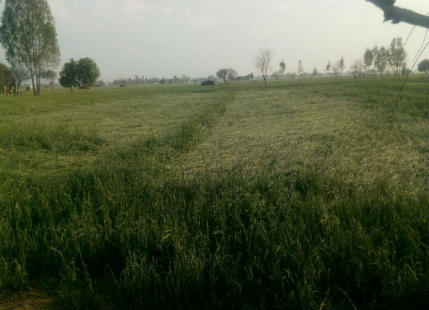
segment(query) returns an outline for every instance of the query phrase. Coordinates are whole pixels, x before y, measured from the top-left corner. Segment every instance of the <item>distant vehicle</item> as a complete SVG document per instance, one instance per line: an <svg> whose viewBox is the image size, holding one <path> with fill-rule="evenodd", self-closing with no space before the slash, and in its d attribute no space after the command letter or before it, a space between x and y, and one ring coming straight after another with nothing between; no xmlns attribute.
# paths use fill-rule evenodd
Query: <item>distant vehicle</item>
<svg viewBox="0 0 429 310"><path fill-rule="evenodd" d="M201 86L213 86L215 85L215 81L213 80L205 80L207 81L202 81L201 84Z"/></svg>

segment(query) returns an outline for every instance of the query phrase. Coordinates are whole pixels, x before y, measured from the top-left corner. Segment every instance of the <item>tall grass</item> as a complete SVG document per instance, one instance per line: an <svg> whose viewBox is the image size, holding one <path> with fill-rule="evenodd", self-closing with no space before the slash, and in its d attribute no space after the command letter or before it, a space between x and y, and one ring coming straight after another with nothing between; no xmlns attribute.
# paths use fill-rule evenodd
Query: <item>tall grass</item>
<svg viewBox="0 0 429 310"><path fill-rule="evenodd" d="M121 144L109 148L90 165L62 170L60 174L31 173L2 180L0 184L0 292L24 290L36 285L52 292L67 309L93 309L105 304L118 309L330 309L338 307L368 309L422 309L427 306L429 298L429 198L425 188L417 186L413 192L387 179L366 183L335 172L329 161L322 167L316 165L329 156L319 151L313 165L299 166L283 171L274 167L250 169L240 163L230 168L189 173L174 165L199 147L221 123L236 97L246 91L241 84L232 89L211 89L206 91L214 98L165 130L163 135L145 135L125 145ZM96 131L38 124L35 130L10 131L11 125L0 128L0 148L12 150L26 149L62 154L97 150L110 142ZM340 95L336 85L331 85L331 90L319 96L347 97L347 87ZM261 107L255 107L247 119L261 117ZM180 95L181 88L171 87L162 94ZM406 111L403 124L417 116ZM321 92L319 86L306 86L309 92ZM291 87L291 96L307 96ZM274 89L288 88L289 84L275 84ZM287 113L300 109L299 105L288 108ZM138 94L140 90L130 89Z"/></svg>
<svg viewBox="0 0 429 310"><path fill-rule="evenodd" d="M153 177L138 169L115 165L71 174L66 179L30 180L9 191L9 197L1 202L0 213L0 286L1 290L26 288L35 280L55 279L58 294L66 305L76 309L89 307L106 296L114 296L115 303L139 308L217 308L234 309L250 306L261 308L286 307L290 309L318 309L322 303L329 305L353 304L365 306L389 306L393 309L415 309L426 306L429 295L429 225L428 198L425 193L411 196L382 184L374 188L345 183L341 178L330 179L313 172L299 172L292 176L270 174L246 175L238 169L226 174L198 176L191 180L158 171L164 178Z"/></svg>

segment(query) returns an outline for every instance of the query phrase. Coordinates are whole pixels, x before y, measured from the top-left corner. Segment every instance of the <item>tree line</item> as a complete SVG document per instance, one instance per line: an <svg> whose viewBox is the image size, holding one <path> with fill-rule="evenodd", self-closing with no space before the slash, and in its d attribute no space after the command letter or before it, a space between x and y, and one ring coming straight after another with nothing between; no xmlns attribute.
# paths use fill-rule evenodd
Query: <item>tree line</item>
<svg viewBox="0 0 429 310"><path fill-rule="evenodd" d="M351 68L352 73L355 78L360 77L379 74L381 76L386 73L390 73L396 76L408 74L409 70L407 66L406 58L407 56L402 39L400 38L394 38L388 47L380 46L376 46L371 49L367 48L363 56L363 58L354 62Z"/></svg>
<svg viewBox="0 0 429 310"><path fill-rule="evenodd" d="M0 42L6 51L5 55L10 67L0 64L0 82L4 87L0 91L5 92L12 90L18 94L23 81L30 80L33 94L37 96L40 92L42 80L48 81L52 88L57 78L55 70L60 60L60 53L58 45L54 19L51 13L47 0L6 0L0 27ZM354 62L349 71L355 78L378 74L382 76L387 72L396 76L408 74L405 49L401 38L394 38L389 47L377 46L364 52L363 58ZM76 60L72 59L64 65L59 77L60 84L64 87L85 89L95 85L100 73L95 61L89 57ZM255 59L255 66L267 88L267 80L314 76L320 75L319 70L315 67L310 74L305 72L303 64L299 59L296 73L292 72L286 73L286 63L282 60L279 64L279 69L272 73L272 51L268 49L262 49ZM187 76L168 78L147 78L121 79L113 81L112 85L147 84L156 84L185 83L207 80L214 81L216 77L226 84L234 80L250 80L254 78L253 73L240 77L232 67L218 69L215 76L211 76L207 79L191 79ZM338 61L328 63L325 68L325 74L337 78L345 72L345 61L342 56ZM427 63L423 62L419 66L419 71L427 71ZM106 85L101 80L97 85Z"/></svg>

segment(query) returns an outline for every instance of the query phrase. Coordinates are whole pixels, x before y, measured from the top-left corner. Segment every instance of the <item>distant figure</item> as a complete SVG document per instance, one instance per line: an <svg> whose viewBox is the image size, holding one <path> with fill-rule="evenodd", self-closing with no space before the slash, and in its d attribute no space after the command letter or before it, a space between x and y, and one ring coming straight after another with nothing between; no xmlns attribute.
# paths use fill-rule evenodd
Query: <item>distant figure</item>
<svg viewBox="0 0 429 310"><path fill-rule="evenodd" d="M215 81L213 80L205 80L207 81L202 81L201 84L201 86L213 86L215 85Z"/></svg>

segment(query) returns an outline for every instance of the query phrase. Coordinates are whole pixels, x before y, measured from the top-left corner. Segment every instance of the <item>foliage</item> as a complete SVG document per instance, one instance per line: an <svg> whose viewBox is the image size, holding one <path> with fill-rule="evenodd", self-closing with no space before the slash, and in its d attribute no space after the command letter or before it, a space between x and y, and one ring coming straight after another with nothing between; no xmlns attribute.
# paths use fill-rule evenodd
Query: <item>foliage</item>
<svg viewBox="0 0 429 310"><path fill-rule="evenodd" d="M314 66L313 71L312 75L314 76L317 76L319 73L316 66L315 68Z"/></svg>
<svg viewBox="0 0 429 310"><path fill-rule="evenodd" d="M374 59L374 55L373 50L369 49L368 49L365 51L364 58L365 71L369 71L368 70L373 64Z"/></svg>
<svg viewBox="0 0 429 310"><path fill-rule="evenodd" d="M405 62L406 58L406 53L401 38L394 38L391 42L388 52L389 63L392 68L393 72L395 76L398 76Z"/></svg>
<svg viewBox="0 0 429 310"><path fill-rule="evenodd" d="M403 44L402 40L399 36L398 38L393 38L389 47L388 48L375 46L373 49L367 49L364 54L363 59L364 71L366 73L370 72L371 66L382 75L387 71L391 72L394 76L398 76L399 74L406 75L408 71L407 67L406 58L406 53ZM353 70L356 74L356 66L354 66ZM360 74L357 75L361 76Z"/></svg>
<svg viewBox="0 0 429 310"><path fill-rule="evenodd" d="M285 73L286 69L286 64L283 59L279 64L280 68L280 71L279 72L283 74Z"/></svg>
<svg viewBox="0 0 429 310"><path fill-rule="evenodd" d="M329 73L331 71L332 67L331 63L329 61L326 66L325 71Z"/></svg>
<svg viewBox="0 0 429 310"><path fill-rule="evenodd" d="M429 59L424 59L426 60L422 60L419 64L418 67L418 71L421 72L429 72Z"/></svg>
<svg viewBox="0 0 429 310"><path fill-rule="evenodd" d="M374 65L377 70L380 74L381 75L383 75L384 71L385 71L389 61L389 57L388 50L387 51L385 47L376 48L378 47L374 48L374 52L375 56Z"/></svg>
<svg viewBox="0 0 429 310"><path fill-rule="evenodd" d="M364 68L366 72L368 70L368 66L367 63L364 63L360 60L356 60L353 64L351 68L352 72L354 78L362 77L364 70Z"/></svg>
<svg viewBox="0 0 429 310"><path fill-rule="evenodd" d="M14 87L15 85L15 80L13 75L10 69L5 65L0 63L0 91L3 91L3 87L5 86L10 87Z"/></svg>
<svg viewBox="0 0 429 310"><path fill-rule="evenodd" d="M53 18L48 4L46 0L6 0L2 18L2 25L0 28L0 41L6 51L6 58L11 63L12 67L21 70L21 67L25 67L32 81L34 95L39 95L42 72L51 67L55 67L58 63L60 54L57 42L57 37Z"/></svg>
<svg viewBox="0 0 429 310"><path fill-rule="evenodd" d="M15 81L15 87L17 91L19 91L22 83L23 82L29 79L30 77L26 68L22 64L18 64L12 63L10 69Z"/></svg>
<svg viewBox="0 0 429 310"><path fill-rule="evenodd" d="M283 79L285 78L286 64L283 60L279 63L279 70L272 73L271 76L272 79L277 79L275 80Z"/></svg>
<svg viewBox="0 0 429 310"><path fill-rule="evenodd" d="M217 71L216 75L219 79L223 80L225 85L229 83L229 81L234 80L237 75L237 73L234 69L230 68L224 68Z"/></svg>
<svg viewBox="0 0 429 310"><path fill-rule="evenodd" d="M302 75L304 72L304 70L303 65L301 60L299 60L298 63L297 71L298 75Z"/></svg>
<svg viewBox="0 0 429 310"><path fill-rule="evenodd" d="M63 69L60 73L60 84L64 87L73 89L73 87L81 89L86 89L94 85L100 75L100 73L95 61L90 58L82 58L77 61L72 59L67 63L65 63Z"/></svg>
<svg viewBox="0 0 429 310"><path fill-rule="evenodd" d="M339 61L332 66L332 70L334 74L334 77L337 78L344 72L345 66L344 62L344 58L342 57Z"/></svg>

